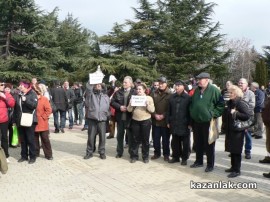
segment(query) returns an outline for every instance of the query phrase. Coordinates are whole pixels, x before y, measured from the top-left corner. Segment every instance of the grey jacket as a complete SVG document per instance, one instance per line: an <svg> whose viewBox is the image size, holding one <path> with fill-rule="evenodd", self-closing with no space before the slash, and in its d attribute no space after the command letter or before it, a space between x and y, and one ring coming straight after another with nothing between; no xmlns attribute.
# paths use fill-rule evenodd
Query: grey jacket
<svg viewBox="0 0 270 202"><path fill-rule="evenodd" d="M95 90L93 87L93 86L88 85L85 94L86 95L85 104L87 112L86 114L86 118L99 121L107 121L107 120L110 116L110 100L107 94L106 95L106 90L104 89L100 91L99 90Z"/></svg>
<svg viewBox="0 0 270 202"><path fill-rule="evenodd" d="M255 95L251 90L247 89L244 93L243 101L244 99L249 105L249 114L254 115L255 101Z"/></svg>

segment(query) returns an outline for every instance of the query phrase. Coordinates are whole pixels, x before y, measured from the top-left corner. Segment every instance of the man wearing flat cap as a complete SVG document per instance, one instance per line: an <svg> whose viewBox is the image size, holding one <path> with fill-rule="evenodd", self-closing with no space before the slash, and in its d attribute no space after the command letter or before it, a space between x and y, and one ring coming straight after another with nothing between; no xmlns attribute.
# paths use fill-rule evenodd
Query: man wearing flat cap
<svg viewBox="0 0 270 202"><path fill-rule="evenodd" d="M190 131L188 127L190 123L189 107L191 102L191 98L185 91L185 84L182 80L175 81L175 89L176 93L171 96L169 100L169 104L166 119L168 128L169 128L172 135L171 145L172 149L172 159L169 160L169 163L173 163L180 162L180 156L182 159L181 165L187 165L187 160L189 156L190 142Z"/></svg>
<svg viewBox="0 0 270 202"><path fill-rule="evenodd" d="M193 168L202 167L203 165L203 155L206 151L207 161L207 166L204 172L209 172L213 171L214 167L215 155L215 141L210 144L208 143L210 122L213 118L215 119L221 116L223 112L224 108L224 101L222 97L221 92L214 86L209 83L210 74L204 72L199 74L196 78L198 82L198 88L195 90L190 107L190 114L192 121L192 125L194 136L194 140L196 152L196 159L194 163L189 167Z"/></svg>

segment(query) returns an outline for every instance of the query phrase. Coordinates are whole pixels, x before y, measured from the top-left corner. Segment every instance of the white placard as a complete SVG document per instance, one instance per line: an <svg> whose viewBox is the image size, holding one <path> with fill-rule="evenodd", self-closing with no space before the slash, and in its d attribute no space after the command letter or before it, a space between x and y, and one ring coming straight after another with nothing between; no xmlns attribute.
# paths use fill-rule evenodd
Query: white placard
<svg viewBox="0 0 270 202"><path fill-rule="evenodd" d="M103 74L101 70L100 65L98 65L97 70L96 72L92 73L89 74L89 83L92 84L98 84L102 83L103 79L105 75Z"/></svg>
<svg viewBox="0 0 270 202"><path fill-rule="evenodd" d="M146 106L146 98L147 100L146 96L140 96L132 95L131 100L131 106Z"/></svg>

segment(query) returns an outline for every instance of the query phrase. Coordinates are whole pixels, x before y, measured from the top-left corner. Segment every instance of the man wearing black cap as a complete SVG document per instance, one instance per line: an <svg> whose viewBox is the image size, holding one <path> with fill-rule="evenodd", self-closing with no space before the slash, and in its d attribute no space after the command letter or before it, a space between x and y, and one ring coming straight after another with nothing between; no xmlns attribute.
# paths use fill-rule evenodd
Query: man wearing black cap
<svg viewBox="0 0 270 202"><path fill-rule="evenodd" d="M169 101L169 105L167 113L167 125L171 132L172 136L171 146L172 148L172 159L168 162L170 163L180 162L179 161L180 156L182 159L181 165L187 165L187 160L189 155L190 141L190 131L188 127L190 123L189 108L191 101L190 97L185 91L185 84L182 80L175 81L175 89L176 93L171 96Z"/></svg>
<svg viewBox="0 0 270 202"><path fill-rule="evenodd" d="M210 122L212 118L217 118L222 115L224 108L224 101L220 92L217 88L210 84L209 81L210 76L209 73L203 73L205 72L199 74L196 78L198 81L198 88L195 90L190 107L190 113L192 121L192 125L194 134L194 138L196 153L196 159L194 163L189 167L193 168L202 167L203 165L203 156L205 150L207 159L207 166L204 172L209 172L213 171L214 167L215 155L215 141L210 144L208 143Z"/></svg>
<svg viewBox="0 0 270 202"><path fill-rule="evenodd" d="M151 95L154 101L155 108L155 112L153 114L153 119L152 130L154 130L153 144L154 146L154 156L151 157L152 160L158 159L161 155L161 147L160 142L162 137L162 147L163 151L164 161L168 161L169 160L170 152L170 137L169 128L167 127L166 118L166 114L167 112L169 99L171 95L171 92L169 88L168 89L167 81L166 77L162 76L158 79L159 84L159 88L154 92Z"/></svg>

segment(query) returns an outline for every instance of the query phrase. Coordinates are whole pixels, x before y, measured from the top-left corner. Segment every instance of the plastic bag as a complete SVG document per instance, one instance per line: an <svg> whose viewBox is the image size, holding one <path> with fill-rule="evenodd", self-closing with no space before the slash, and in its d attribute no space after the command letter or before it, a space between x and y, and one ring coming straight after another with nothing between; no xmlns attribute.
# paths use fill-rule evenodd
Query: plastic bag
<svg viewBox="0 0 270 202"><path fill-rule="evenodd" d="M13 130L13 133L11 145L13 146L17 146L18 144L18 138L19 140L18 135L18 131L17 126L12 126Z"/></svg>

